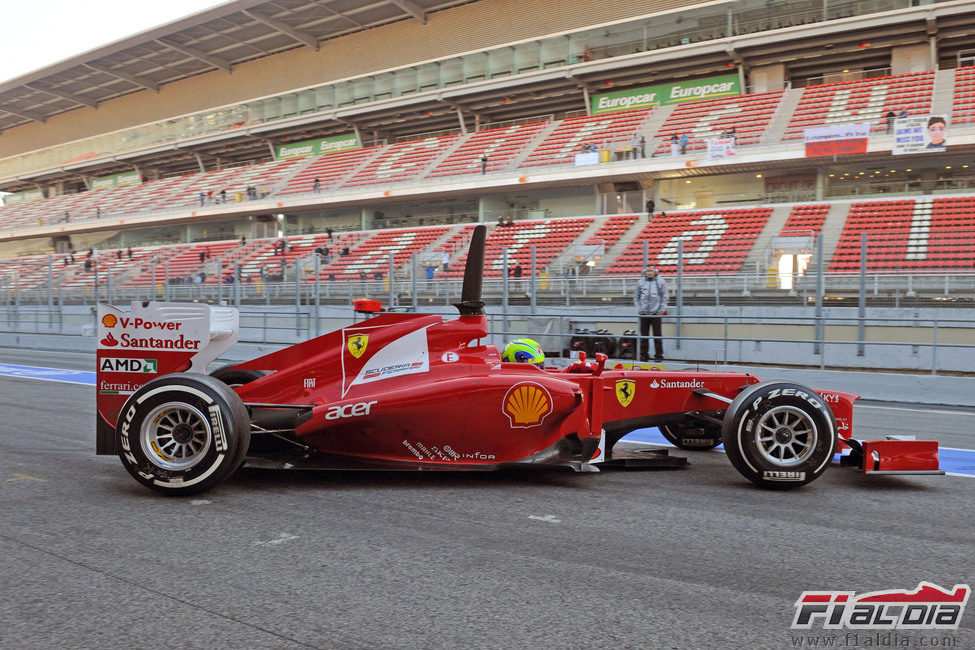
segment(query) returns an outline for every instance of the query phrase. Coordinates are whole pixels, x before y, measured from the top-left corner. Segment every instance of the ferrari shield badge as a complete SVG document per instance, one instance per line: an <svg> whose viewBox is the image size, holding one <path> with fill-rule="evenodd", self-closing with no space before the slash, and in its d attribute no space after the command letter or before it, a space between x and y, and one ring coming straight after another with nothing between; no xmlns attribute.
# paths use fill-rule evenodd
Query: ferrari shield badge
<svg viewBox="0 0 975 650"><path fill-rule="evenodd" d="M349 351L355 359L359 359L365 352L367 347L369 335L365 334L356 334L348 338L347 345Z"/></svg>
<svg viewBox="0 0 975 650"><path fill-rule="evenodd" d="M626 407L631 403L635 394L635 382L632 380L617 380L615 388L616 396L621 406Z"/></svg>

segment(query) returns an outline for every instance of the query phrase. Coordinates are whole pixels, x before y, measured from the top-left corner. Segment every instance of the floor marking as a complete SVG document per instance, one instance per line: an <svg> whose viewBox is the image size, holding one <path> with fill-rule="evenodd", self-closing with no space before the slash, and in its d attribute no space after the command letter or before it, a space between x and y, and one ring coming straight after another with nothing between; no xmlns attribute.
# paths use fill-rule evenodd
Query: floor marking
<svg viewBox="0 0 975 650"><path fill-rule="evenodd" d="M265 541L255 541L254 545L269 546L277 545L290 540L298 539L298 536L293 535L286 533L280 533L278 538L273 540Z"/></svg>
<svg viewBox="0 0 975 650"><path fill-rule="evenodd" d="M8 364L0 363L0 375L5 376L76 384L94 386L96 382L94 371L84 371Z"/></svg>
<svg viewBox="0 0 975 650"><path fill-rule="evenodd" d="M951 415L972 415L971 410L965 410L971 407L959 407L959 410L940 410L924 408L924 405L918 405L918 408L887 406L883 406L864 404L863 405L855 404L854 409L869 409L892 410L907 411L922 414L929 413L933 413Z"/></svg>
<svg viewBox="0 0 975 650"><path fill-rule="evenodd" d="M949 476L961 476L969 478L975 478L975 450L939 446L939 456L940 466ZM624 437L620 442L633 442L668 446L673 447L656 428L637 429ZM715 450L724 453L723 445L719 445Z"/></svg>
<svg viewBox="0 0 975 650"><path fill-rule="evenodd" d="M6 479L6 482L23 481L42 482L46 482L46 479L18 473L14 473L14 478L10 478Z"/></svg>
<svg viewBox="0 0 975 650"><path fill-rule="evenodd" d="M529 515L528 518L534 520L541 521L549 523L561 523L561 520L554 515L547 515L541 516L533 515Z"/></svg>

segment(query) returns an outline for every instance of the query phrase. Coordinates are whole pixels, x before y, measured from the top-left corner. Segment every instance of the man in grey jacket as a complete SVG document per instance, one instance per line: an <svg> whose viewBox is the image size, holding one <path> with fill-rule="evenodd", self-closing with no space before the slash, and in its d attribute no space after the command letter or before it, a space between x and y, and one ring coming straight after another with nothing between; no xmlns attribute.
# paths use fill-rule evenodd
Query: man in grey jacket
<svg viewBox="0 0 975 650"><path fill-rule="evenodd" d="M659 275L655 266L650 265L644 268L643 277L639 281L634 296L634 305L638 310L640 317L641 345L641 361L648 361L649 352L647 338L652 325L655 353L654 360L659 361L663 360L663 350L661 317L666 311L668 296L666 283Z"/></svg>

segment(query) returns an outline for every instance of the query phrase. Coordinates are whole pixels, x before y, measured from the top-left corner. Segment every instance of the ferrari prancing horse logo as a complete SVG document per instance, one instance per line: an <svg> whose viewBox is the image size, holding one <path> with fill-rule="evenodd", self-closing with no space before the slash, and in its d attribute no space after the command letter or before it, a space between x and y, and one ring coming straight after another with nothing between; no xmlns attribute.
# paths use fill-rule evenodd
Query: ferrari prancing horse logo
<svg viewBox="0 0 975 650"><path fill-rule="evenodd" d="M365 334L356 334L348 338L347 345L349 351L355 359L359 359L365 352L367 347L369 335Z"/></svg>
<svg viewBox="0 0 975 650"><path fill-rule="evenodd" d="M615 388L616 390L616 396L619 402L623 407L627 407L631 402L635 394L635 380L617 380Z"/></svg>

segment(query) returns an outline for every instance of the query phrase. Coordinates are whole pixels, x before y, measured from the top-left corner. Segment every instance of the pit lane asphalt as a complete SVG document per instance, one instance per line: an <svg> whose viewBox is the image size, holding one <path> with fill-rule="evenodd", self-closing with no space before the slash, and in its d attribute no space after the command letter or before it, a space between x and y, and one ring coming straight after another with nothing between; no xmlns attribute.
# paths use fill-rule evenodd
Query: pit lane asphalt
<svg viewBox="0 0 975 650"><path fill-rule="evenodd" d="M790 627L796 599L803 590L914 589L922 579L946 587L975 581L974 479L958 477L869 477L835 466L814 484L793 492L764 492L742 479L720 452L689 453L690 469L665 471L442 473L278 472L244 468L227 483L194 498L163 498L143 488L128 476L116 457L95 457L92 387L0 377L0 648L86 647L279 648L491 647L794 648ZM975 448L971 411L871 404L855 408L854 428L860 435L907 432L933 436L947 446ZM1 352L0 362L91 370L90 355ZM966 613L952 647L975 647L975 614ZM914 632L901 634L915 640L932 634Z"/></svg>

